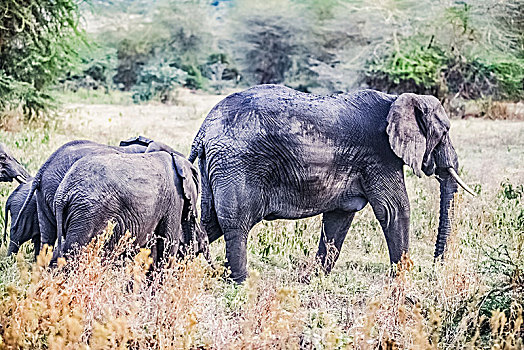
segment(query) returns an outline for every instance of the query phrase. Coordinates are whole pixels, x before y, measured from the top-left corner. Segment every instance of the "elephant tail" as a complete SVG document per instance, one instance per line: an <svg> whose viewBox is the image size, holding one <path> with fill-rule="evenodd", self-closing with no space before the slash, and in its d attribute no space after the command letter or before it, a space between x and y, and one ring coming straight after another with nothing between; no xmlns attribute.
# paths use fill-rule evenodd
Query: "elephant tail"
<svg viewBox="0 0 524 350"><path fill-rule="evenodd" d="M12 225L12 227L17 227L19 224L20 218L24 216L23 213L31 201L32 198L38 186L39 182L39 178L37 175L32 181L31 188L21 208L15 221Z"/></svg>
<svg viewBox="0 0 524 350"><path fill-rule="evenodd" d="M56 204L56 214L57 240L56 245L53 249L60 253L61 249L64 231L63 222L64 213L65 205L63 200L57 200L55 206ZM55 257L55 254L52 255Z"/></svg>
<svg viewBox="0 0 524 350"><path fill-rule="evenodd" d="M205 123L204 121L204 123L200 128L198 132L193 141L188 159L190 163L194 163L194 162L198 156L199 157L202 153L203 144L203 140L205 133L204 127Z"/></svg>
<svg viewBox="0 0 524 350"><path fill-rule="evenodd" d="M208 114L202 124L193 141L188 159L190 163L194 163L197 157L202 157L204 141L206 135L206 131L209 125L218 119L222 118L221 106L223 102L219 102Z"/></svg>

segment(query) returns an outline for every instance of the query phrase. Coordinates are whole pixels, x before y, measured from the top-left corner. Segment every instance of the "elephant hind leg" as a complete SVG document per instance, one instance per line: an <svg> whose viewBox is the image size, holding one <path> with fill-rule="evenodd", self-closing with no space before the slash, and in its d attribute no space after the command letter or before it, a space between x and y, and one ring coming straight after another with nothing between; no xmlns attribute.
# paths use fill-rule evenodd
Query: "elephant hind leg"
<svg viewBox="0 0 524 350"><path fill-rule="evenodd" d="M207 235L208 235L209 243L213 242L219 238L224 234L218 220L216 209L212 200L206 200L202 199L202 213L201 222L204 229Z"/></svg>
<svg viewBox="0 0 524 350"><path fill-rule="evenodd" d="M37 201L37 211L38 221L41 239L40 240L40 244L42 247L45 243L49 246L55 246L57 238L57 229L56 220L55 216L52 211L47 204L43 195L40 191L36 193Z"/></svg>
<svg viewBox="0 0 524 350"><path fill-rule="evenodd" d="M216 202L217 218L225 238L227 266L231 269L231 279L237 283L241 283L248 277L247 266L247 242L249 233L252 227L262 219L262 205L257 191L240 191L234 188L229 188L223 187L217 194L218 201Z"/></svg>
<svg viewBox="0 0 524 350"><path fill-rule="evenodd" d="M206 170L206 163L205 159L201 159L199 164L200 164L202 190L201 199L201 224L207 235L210 243L212 243L223 235L223 232L219 223L215 206L213 193L211 189L208 176Z"/></svg>
<svg viewBox="0 0 524 350"><path fill-rule="evenodd" d="M338 258L339 257L342 245L355 215L355 212L350 212L339 210L323 213L322 224L322 228L317 257L327 274L330 272Z"/></svg>

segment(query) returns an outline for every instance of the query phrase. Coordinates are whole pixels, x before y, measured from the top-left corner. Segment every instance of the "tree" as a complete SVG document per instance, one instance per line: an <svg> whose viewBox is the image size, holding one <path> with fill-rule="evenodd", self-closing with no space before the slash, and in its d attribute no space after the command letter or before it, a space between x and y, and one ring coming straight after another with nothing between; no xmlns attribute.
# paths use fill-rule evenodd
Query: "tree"
<svg viewBox="0 0 524 350"><path fill-rule="evenodd" d="M300 60L305 58L306 48L305 36L309 29L309 24L305 7L290 0L284 0L280 1L270 0L264 2L253 0L245 0L240 2L230 15L230 31L226 33L228 40L228 45L233 52L233 56L240 66L241 73L248 84L282 83L290 81L296 72L296 68L301 64Z"/></svg>
<svg viewBox="0 0 524 350"><path fill-rule="evenodd" d="M35 116L52 105L53 100L49 90L65 72L69 70L77 61L76 49L79 42L85 42L83 30L79 29L79 6L77 0L1 0L0 8L0 110L13 109L21 106L25 116Z"/></svg>

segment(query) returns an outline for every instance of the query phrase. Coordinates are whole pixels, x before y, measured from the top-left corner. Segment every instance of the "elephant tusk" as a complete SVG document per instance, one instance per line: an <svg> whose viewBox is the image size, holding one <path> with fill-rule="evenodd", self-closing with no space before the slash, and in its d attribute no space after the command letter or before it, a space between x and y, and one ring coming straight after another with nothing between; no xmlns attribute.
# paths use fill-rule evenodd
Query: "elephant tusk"
<svg viewBox="0 0 524 350"><path fill-rule="evenodd" d="M17 175L15 178L18 182L22 184L26 184L27 182L25 177L21 175Z"/></svg>
<svg viewBox="0 0 524 350"><path fill-rule="evenodd" d="M450 174L463 189L470 194L475 197L477 196L475 192L468 186L466 185L453 168L448 168L448 171Z"/></svg>

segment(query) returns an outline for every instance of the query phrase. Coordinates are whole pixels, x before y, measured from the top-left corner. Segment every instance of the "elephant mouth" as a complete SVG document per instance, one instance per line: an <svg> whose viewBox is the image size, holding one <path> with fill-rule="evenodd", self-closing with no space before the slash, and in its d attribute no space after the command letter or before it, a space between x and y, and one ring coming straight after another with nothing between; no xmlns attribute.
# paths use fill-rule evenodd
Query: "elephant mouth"
<svg viewBox="0 0 524 350"><path fill-rule="evenodd" d="M441 178L450 176L455 180L458 185L462 187L465 191L474 197L478 196L477 195L473 189L472 189L462 180L453 167L447 167L449 168L444 168L440 171L437 172L437 179L440 181L444 180Z"/></svg>
<svg viewBox="0 0 524 350"><path fill-rule="evenodd" d="M27 182L27 177L23 175L16 175L15 178L20 184L26 184Z"/></svg>
<svg viewBox="0 0 524 350"><path fill-rule="evenodd" d="M26 184L28 179L26 175L22 174L12 175L4 173L0 175L0 182L11 182L14 180L15 180L20 184Z"/></svg>
<svg viewBox="0 0 524 350"><path fill-rule="evenodd" d="M454 169L450 167L447 170L451 176L457 183L459 185L467 192L473 196L476 197L476 193L461 179Z"/></svg>

